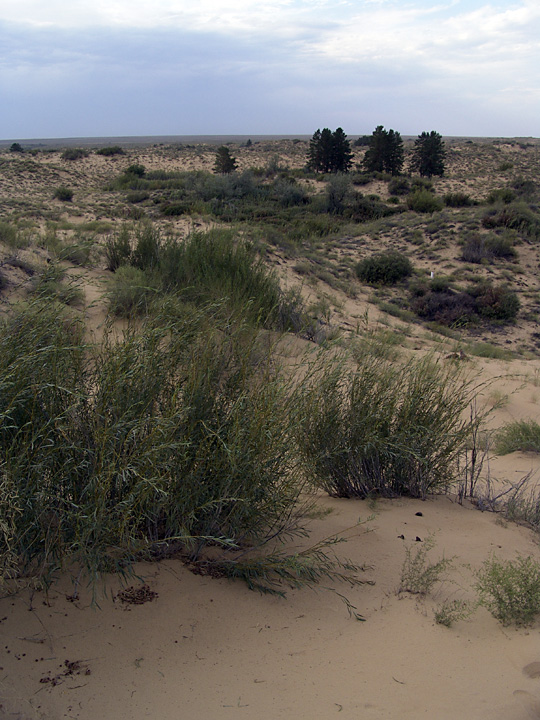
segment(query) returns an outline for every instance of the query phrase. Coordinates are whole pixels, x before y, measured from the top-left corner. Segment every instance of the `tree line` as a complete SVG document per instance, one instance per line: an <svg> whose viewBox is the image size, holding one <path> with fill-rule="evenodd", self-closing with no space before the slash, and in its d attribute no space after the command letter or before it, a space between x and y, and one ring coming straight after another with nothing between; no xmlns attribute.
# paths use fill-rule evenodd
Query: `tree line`
<svg viewBox="0 0 540 720"><path fill-rule="evenodd" d="M351 169L353 156L350 143L341 127L333 132L327 128L316 131L311 139L308 152L308 167L316 172L328 173L347 172ZM366 172L384 172L394 175L402 174L405 158L403 141L399 132L392 129L388 130L379 124L370 136L359 138L355 144L368 146L362 164ZM445 144L440 133L432 131L421 133L415 141L410 164L410 169L425 177L442 176L445 170Z"/></svg>

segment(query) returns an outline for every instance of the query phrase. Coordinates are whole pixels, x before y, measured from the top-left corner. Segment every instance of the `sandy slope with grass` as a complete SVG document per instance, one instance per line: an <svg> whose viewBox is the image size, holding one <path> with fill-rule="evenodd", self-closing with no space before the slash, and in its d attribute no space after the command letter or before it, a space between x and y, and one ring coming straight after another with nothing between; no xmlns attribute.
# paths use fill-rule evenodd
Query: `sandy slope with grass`
<svg viewBox="0 0 540 720"><path fill-rule="evenodd" d="M47 593L28 589L0 599L0 718L16 720L58 720L62 718L136 720L146 718L219 720L229 718L298 719L455 720L523 720L540 717L540 622L526 628L504 627L482 607L447 627L435 621L452 601L476 602L475 574L492 555L506 561L528 555L540 561L537 533L496 513L458 502L454 494L421 500L406 499L366 501L333 499L319 493L307 519L311 536L289 549L300 549L337 534L348 540L335 546L336 554L366 568L359 576L365 585L323 584L317 590L285 588L286 598L257 594L241 583L192 573L178 558L136 566L137 575L123 583L119 577L108 577L93 599L85 578L74 585L78 571L62 575ZM540 399L540 362L535 355L506 361L477 358L467 353L464 364L484 385L478 404L493 408L486 429L495 429L515 420L537 418ZM455 339L437 337L430 331L384 315L368 303L370 293L361 290L355 299L323 284L305 284L303 289L310 302L328 302L328 323L352 332L368 320L373 327L399 335L403 352L456 352ZM499 458L489 447L482 475L490 479L495 494L532 472L531 487L538 481L540 462L538 454L517 452ZM108 160L94 156L73 167L62 167L55 155L40 161L53 184L66 182L84 190L89 176L104 182ZM444 557L452 562L424 596L403 588L404 563L431 545L424 562L429 567ZM105 270L98 268L68 270L83 275L86 303L84 314L96 338L102 333L105 314L101 300ZM102 197L89 195L69 220L94 218ZM515 345L529 341L534 324L520 323L508 331ZM472 194L480 192L474 161L468 153L465 180ZM194 169L211 163L211 152L201 151L190 155L184 167ZM136 159L151 167L165 167L169 161L142 149ZM283 259L280 270L290 284L301 279L290 259ZM11 287L21 288L32 279L10 266ZM16 175L3 181L3 198L17 196ZM255 149L241 158L241 164L265 161L264 152ZM33 263L46 263L47 250L27 249ZM29 194L41 186L25 178L23 189ZM289 358L302 350L295 339L286 353ZM514 146L500 147L500 157L518 153ZM279 158L295 163L290 147ZM469 149L455 147L453 155L466 154ZM48 201L57 213L71 212ZM452 190L456 184L451 178L443 181Z"/></svg>

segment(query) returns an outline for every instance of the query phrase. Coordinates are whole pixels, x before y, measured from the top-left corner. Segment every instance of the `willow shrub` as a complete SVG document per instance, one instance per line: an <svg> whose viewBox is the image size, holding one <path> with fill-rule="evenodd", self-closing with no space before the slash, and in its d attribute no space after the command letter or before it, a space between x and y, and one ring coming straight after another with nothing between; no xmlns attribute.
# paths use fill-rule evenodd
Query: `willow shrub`
<svg viewBox="0 0 540 720"><path fill-rule="evenodd" d="M314 364L306 379L304 388L306 408L299 444L313 482L334 497L363 497L374 495L389 497L404 495L419 497L445 489L457 479L457 461L477 419L464 420L465 412L474 397L475 389L454 363L441 361L429 356L420 359L396 360L368 350L358 352L354 362L345 357L337 362L334 357L322 356Z"/></svg>
<svg viewBox="0 0 540 720"><path fill-rule="evenodd" d="M93 578L103 570L128 569L133 559L147 557L171 545L195 559L209 543L232 547L257 545L292 528L295 504L301 489L292 439L296 414L289 411L292 393L270 360L270 353L253 331L231 320L226 333L214 330L206 308L179 315L174 322L164 315L116 340L110 334L99 348L84 346L82 327L43 302L36 302L0 327L0 489L0 580L25 572L47 579L68 562L79 562Z"/></svg>

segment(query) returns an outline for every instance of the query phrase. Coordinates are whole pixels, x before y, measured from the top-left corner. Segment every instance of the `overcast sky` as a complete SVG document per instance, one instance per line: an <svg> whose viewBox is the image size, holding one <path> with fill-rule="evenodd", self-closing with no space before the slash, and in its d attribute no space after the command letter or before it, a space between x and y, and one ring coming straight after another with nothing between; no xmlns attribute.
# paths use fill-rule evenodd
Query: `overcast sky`
<svg viewBox="0 0 540 720"><path fill-rule="evenodd" d="M410 136L432 128L446 135L505 136L540 136L540 0L452 0L436 3L425 0L135 0L0 0L0 139L97 136L212 134L312 134L316 128L341 126L350 135L370 133L378 123Z"/></svg>

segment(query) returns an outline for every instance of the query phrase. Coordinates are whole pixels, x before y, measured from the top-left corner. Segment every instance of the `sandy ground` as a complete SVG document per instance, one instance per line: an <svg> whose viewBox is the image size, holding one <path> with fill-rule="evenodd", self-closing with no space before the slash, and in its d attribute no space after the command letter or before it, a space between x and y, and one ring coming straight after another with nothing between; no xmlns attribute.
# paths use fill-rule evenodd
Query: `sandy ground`
<svg viewBox="0 0 540 720"><path fill-rule="evenodd" d="M540 680L528 666L540 661L538 627L522 630L503 628L483 609L449 629L434 623L433 610L447 599L471 598L472 571L494 552L501 558L512 558L517 554L540 556L536 540L528 530L498 521L496 515L459 505L446 496L426 501L378 501L374 508L361 501L334 500L320 496L317 504L331 513L312 522L311 542L336 532L345 532L350 541L339 546L340 554L371 567L361 575L376 585L336 586L366 619L363 623L350 617L340 597L330 590L290 590L285 599L255 594L241 584L194 575L176 560L139 568L155 598L137 606L110 597L121 586L112 578L107 596L98 595L99 608L92 607L86 590L73 602L73 586L66 576L48 594L26 592L0 601L2 640L0 682L3 718L59 718L137 720L144 718L290 718L456 719L517 720L540 717ZM417 548L431 534L437 542L429 557L454 557L454 569L427 599L398 592L405 547ZM359 521L374 513L372 521L350 530Z"/></svg>

